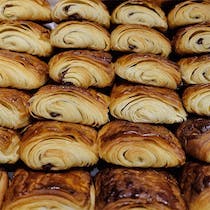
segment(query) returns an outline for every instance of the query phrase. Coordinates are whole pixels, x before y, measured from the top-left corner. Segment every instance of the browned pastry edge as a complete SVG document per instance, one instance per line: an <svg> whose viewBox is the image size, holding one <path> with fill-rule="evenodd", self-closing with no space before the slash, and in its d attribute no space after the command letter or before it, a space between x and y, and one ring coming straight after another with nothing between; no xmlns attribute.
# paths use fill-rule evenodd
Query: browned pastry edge
<svg viewBox="0 0 210 210"><path fill-rule="evenodd" d="M1 208L2 207L5 195L6 192L8 187L9 181L7 173L3 168L0 168L0 210Z"/></svg>

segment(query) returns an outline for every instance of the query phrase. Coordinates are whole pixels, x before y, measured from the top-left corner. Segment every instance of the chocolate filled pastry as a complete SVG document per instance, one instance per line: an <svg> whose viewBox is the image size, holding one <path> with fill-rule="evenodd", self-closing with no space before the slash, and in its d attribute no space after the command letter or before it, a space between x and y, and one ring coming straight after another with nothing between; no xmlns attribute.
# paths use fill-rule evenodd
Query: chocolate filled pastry
<svg viewBox="0 0 210 210"><path fill-rule="evenodd" d="M181 122L186 120L186 113L182 105L181 100L176 92L170 89L139 85L121 84L122 85L115 86L112 91L111 95L110 108L111 115L118 119L122 119L127 120L132 122L151 123L164 123L171 124Z"/></svg>
<svg viewBox="0 0 210 210"><path fill-rule="evenodd" d="M177 87L181 82L181 74L177 65L174 63L168 60L163 58L163 57L150 54L145 55L137 53L133 53L133 54L126 55L121 57L114 63L114 67L116 74L122 78L132 82L148 85L150 85L169 88L172 89L176 89Z"/></svg>
<svg viewBox="0 0 210 210"><path fill-rule="evenodd" d="M16 129L21 128L29 124L29 119L30 117L28 109L28 101L30 97L30 96L22 91L21 91L14 89L4 88L0 88L0 126Z"/></svg>
<svg viewBox="0 0 210 210"><path fill-rule="evenodd" d="M183 55L188 54L192 54L209 53L210 51L210 23L206 23L208 24L199 24L191 26L190 26L180 29L174 37L173 40L173 44L175 48L175 52L178 54Z"/></svg>
<svg viewBox="0 0 210 210"><path fill-rule="evenodd" d="M178 140L169 130L162 126L157 126L149 124L126 122L128 121L112 121L100 129L97 140L99 147L99 154L101 158L110 163L127 167L173 167L185 164L185 154Z"/></svg>
<svg viewBox="0 0 210 210"><path fill-rule="evenodd" d="M4 197L8 187L9 181L7 173L3 168L0 168L0 209L3 209L1 208L3 203Z"/></svg>
<svg viewBox="0 0 210 210"><path fill-rule="evenodd" d="M171 53L171 46L170 42L164 35L157 31L146 26L140 25L120 25L112 31L111 36L111 46L112 50L126 52L139 52L143 54L151 53L166 57Z"/></svg>
<svg viewBox="0 0 210 210"><path fill-rule="evenodd" d="M147 1L148 0L129 0L122 3L113 11L111 19L113 23L120 24L138 24L156 28L162 31L166 31L168 27L167 23L167 19L164 12L156 3Z"/></svg>
<svg viewBox="0 0 210 210"><path fill-rule="evenodd" d="M209 22L210 20L210 11L209 13L210 7L210 1L200 0L188 0L178 4L169 12L168 17L168 23L170 28L174 28L178 27L183 26L194 24Z"/></svg>
<svg viewBox="0 0 210 210"><path fill-rule="evenodd" d="M6 198L3 206L3 210L22 210L43 209L68 210L72 209L79 210L94 210L95 192L93 184L89 173L85 171L79 170L72 170L68 172L64 173L47 173L27 171L22 169L18 169L15 173L10 186L6 194Z"/></svg>
<svg viewBox="0 0 210 210"><path fill-rule="evenodd" d="M188 207L189 210L209 210L210 208L210 165L201 164L195 163L189 163L184 166L183 172L181 178L181 184L180 182L182 192L187 203Z"/></svg>
<svg viewBox="0 0 210 210"><path fill-rule="evenodd" d="M190 86L187 88L185 90L183 94L183 102L184 106L187 111L187 112L205 116L210 116L210 84L202 84L200 85L196 85Z"/></svg>
<svg viewBox="0 0 210 210"><path fill-rule="evenodd" d="M61 48L79 48L97 50L109 51L110 49L110 35L106 29L99 25L94 23L85 21L81 22L77 21L69 21L58 24L53 31L52 29L50 40L51 38L51 44L56 47Z"/></svg>
<svg viewBox="0 0 210 210"><path fill-rule="evenodd" d="M13 130L1 127L0 128L0 164L12 164L16 162L19 158L19 154L20 138L18 134L14 131Z"/></svg>
<svg viewBox="0 0 210 210"><path fill-rule="evenodd" d="M50 6L47 0L14 0L0 0L0 20L23 20L42 21L50 21L51 19L51 11Z"/></svg>
<svg viewBox="0 0 210 210"><path fill-rule="evenodd" d="M43 122L38 122L30 126L24 134L21 140L20 149L20 157L23 162L29 167L33 169L40 169L61 170L68 169L72 167L78 167L94 165L98 160L98 153L96 143L97 131L87 126L76 124L63 122L51 121L41 121Z"/></svg>
<svg viewBox="0 0 210 210"><path fill-rule="evenodd" d="M19 52L25 52L33 55L42 56L48 56L50 55L52 51L52 47L50 43L50 31L42 26L30 21L1 21L0 24L0 48Z"/></svg>
<svg viewBox="0 0 210 210"><path fill-rule="evenodd" d="M46 82L48 78L48 65L34 56L24 53L18 53L5 50L0 50L0 87L11 87L21 89L29 89L27 90L38 88L46 83Z"/></svg>
<svg viewBox="0 0 210 210"><path fill-rule="evenodd" d="M51 78L55 81L59 83L66 84L74 84L75 86L87 88L91 86L95 86L100 88L108 86L111 86L112 82L113 82L115 73L111 65L112 56L109 54L101 51L75 50L73 51L67 51L56 55L50 60L49 65L49 74Z"/></svg>
<svg viewBox="0 0 210 210"><path fill-rule="evenodd" d="M153 170L139 170L122 168L110 169L112 168L107 168L99 172L96 176L95 182L96 192L96 210L110 210L152 210L186 210L186 206L181 195L178 185L175 179L169 174L165 172L160 172Z"/></svg>
<svg viewBox="0 0 210 210"><path fill-rule="evenodd" d="M210 119L200 118L196 118L198 119L190 119L182 123L178 128L176 134L177 138L181 141L186 153L202 161L204 161L210 163Z"/></svg>
<svg viewBox="0 0 210 210"><path fill-rule="evenodd" d="M59 0L53 9L52 14L52 16L53 20L57 22L65 20L86 20L90 21L95 22L103 26L108 27L110 26L110 16L105 4L103 4L101 0Z"/></svg>
<svg viewBox="0 0 210 210"><path fill-rule="evenodd" d="M180 70L182 75L182 79L188 84L203 84L210 83L210 55L204 55L202 56L197 56L185 58L182 58L178 63L180 67Z"/></svg>
<svg viewBox="0 0 210 210"><path fill-rule="evenodd" d="M73 86L64 86L48 85L39 89L39 91L30 99L29 104L30 102L29 110L32 116L36 118L43 118L50 119L67 122L80 123L85 125L98 126L105 124L109 121L108 113L109 97L92 89L85 90L87 89L80 88Z"/></svg>

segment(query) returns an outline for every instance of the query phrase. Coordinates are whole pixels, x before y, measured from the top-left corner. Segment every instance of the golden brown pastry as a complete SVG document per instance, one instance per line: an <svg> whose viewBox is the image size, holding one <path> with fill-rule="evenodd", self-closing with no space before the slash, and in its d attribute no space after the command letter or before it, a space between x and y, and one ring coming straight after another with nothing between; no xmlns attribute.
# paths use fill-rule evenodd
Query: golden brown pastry
<svg viewBox="0 0 210 210"><path fill-rule="evenodd" d="M52 17L54 21L59 22L57 21L70 20L86 20L95 22L106 27L110 27L110 16L105 4L103 4L101 0L59 0L53 9L52 13Z"/></svg>
<svg viewBox="0 0 210 210"><path fill-rule="evenodd" d="M14 131L13 130L1 127L0 128L0 164L5 164L7 163L12 164L16 162L19 158L19 153L20 139L17 133Z"/></svg>
<svg viewBox="0 0 210 210"><path fill-rule="evenodd" d="M5 194L7 190L9 181L7 173L4 169L0 168L0 209L1 209L3 202Z"/></svg>
<svg viewBox="0 0 210 210"><path fill-rule="evenodd" d="M132 54L126 55L121 57L114 63L114 67L116 74L122 78L132 82L140 83L141 84L150 85L169 88L174 89L178 88L177 87L181 82L181 74L177 65L174 63L170 61L159 56L154 55L150 54L145 55L138 53L134 53Z"/></svg>
<svg viewBox="0 0 210 210"><path fill-rule="evenodd" d="M47 0L0 0L0 20L23 20L42 21L50 21L51 19L51 11L49 3Z"/></svg>
<svg viewBox="0 0 210 210"><path fill-rule="evenodd" d="M178 128L176 133L177 137L182 143L182 144L185 149L186 153L200 160L210 163L210 119L200 118L196 118L198 119L190 119L185 122L182 123Z"/></svg>
<svg viewBox="0 0 210 210"><path fill-rule="evenodd" d="M38 122L30 126L24 134L21 140L20 149L20 157L23 162L29 167L33 169L41 169L62 170L67 169L73 167L78 167L94 165L98 160L98 152L96 142L97 133L94 129L87 126L76 124L63 122L51 121L41 121L43 122Z"/></svg>
<svg viewBox="0 0 210 210"><path fill-rule="evenodd" d="M120 84L122 85L115 86L112 91L111 95L110 108L111 115L118 119L122 119L127 120L132 122L151 123L163 123L172 124L177 122L181 122L186 120L186 113L183 107L180 99L178 95L175 91L169 89L147 86L140 85Z"/></svg>
<svg viewBox="0 0 210 210"><path fill-rule="evenodd" d="M1 21L0 24L0 48L20 52L25 52L33 55L42 56L49 56L52 51L52 46L51 46L49 38L50 38L50 34L49 30L40 25L37 24L30 21Z"/></svg>
<svg viewBox="0 0 210 210"><path fill-rule="evenodd" d="M138 25L120 25L112 31L111 36L111 46L112 50L126 52L139 52L143 54L150 53L160 55L164 57L167 57L171 52L171 46L170 42L164 35L157 31L146 26Z"/></svg>
<svg viewBox="0 0 210 210"><path fill-rule="evenodd" d="M196 85L190 86L187 88L185 90L183 94L183 102L184 106L187 111L187 112L205 116L210 116L210 84L203 84L201 85Z"/></svg>
<svg viewBox="0 0 210 210"><path fill-rule="evenodd" d="M68 210L72 209L79 210L94 210L95 192L93 184L89 173L81 170L72 170L68 172L64 173L47 173L27 171L22 169L18 169L15 173L11 184L6 194L5 202L3 206L3 210L21 210L44 209L48 210L52 209L57 210Z"/></svg>
<svg viewBox="0 0 210 210"><path fill-rule="evenodd" d="M29 124L29 119L30 117L28 109L28 101L30 97L29 95L22 91L21 91L14 89L4 88L0 88L0 126L6 127L8 128L12 128L16 129L21 128Z"/></svg>
<svg viewBox="0 0 210 210"><path fill-rule="evenodd" d="M197 56L185 58L182 58L178 63L180 67L180 70L182 75L182 79L188 84L203 84L210 83L210 55L204 55L202 56Z"/></svg>
<svg viewBox="0 0 210 210"><path fill-rule="evenodd" d="M100 129L97 140L99 147L99 154L101 158L110 163L127 167L172 167L185 164L185 155L178 140L169 130L162 126L157 126L149 124L138 123L134 123L126 121L112 121Z"/></svg>
<svg viewBox="0 0 210 210"><path fill-rule="evenodd" d="M109 121L108 112L109 97L92 89L85 90L87 89L80 88L73 86L64 86L48 85L39 89L39 90L29 101L30 105L29 110L32 116L36 118L43 118L50 119L67 122L80 123L85 125L98 126L102 125Z"/></svg>
<svg viewBox="0 0 210 210"><path fill-rule="evenodd" d="M166 31L168 26L167 23L167 19L164 12L156 3L145 0L127 0L129 1L125 1L115 8L112 14L112 22L118 24L138 24L156 28L162 30L162 31Z"/></svg>
<svg viewBox="0 0 210 210"><path fill-rule="evenodd" d="M158 172L154 170L136 170L132 169L120 168L114 169L108 168L101 171L97 174L95 183L96 191L96 210L159 210L186 210L186 206L181 195L178 185L175 179L169 174L165 172Z"/></svg>
<svg viewBox="0 0 210 210"><path fill-rule="evenodd" d="M199 24L191 26L190 26L180 29L174 37L173 39L173 43L175 48L176 53L181 55L188 54L192 54L209 53L210 51L210 23L206 23L208 24Z"/></svg>
<svg viewBox="0 0 210 210"><path fill-rule="evenodd" d="M111 65L111 60L112 58L110 54L101 51L76 50L72 51L68 51L60 53L56 55L50 60L49 65L49 74L51 78L55 81L59 83L66 84L74 84L75 86L87 88L91 86L102 87L110 86L113 82L115 73Z"/></svg>
<svg viewBox="0 0 210 210"><path fill-rule="evenodd" d="M195 0L188 0L179 3L169 12L168 17L168 23L170 28L174 28L178 27L183 26L200 23L209 22L210 20L210 11L209 13L210 7L210 2L208 1L203 0L199 1Z"/></svg>
<svg viewBox="0 0 210 210"><path fill-rule="evenodd" d="M24 53L18 53L5 50L0 50L0 87L11 87L21 89L33 89L38 88L46 83L46 82L48 78L48 65L34 56Z"/></svg>
<svg viewBox="0 0 210 210"><path fill-rule="evenodd" d="M182 192L190 210L209 210L210 208L210 165L204 165L196 163L187 163L184 168L181 179L181 188Z"/></svg>
<svg viewBox="0 0 210 210"><path fill-rule="evenodd" d="M85 48L94 50L98 50L109 51L110 49L110 34L101 26L97 24L90 22L85 21L81 22L77 21L68 21L66 22L61 23L55 27L56 28L52 30L50 40L51 38L51 44L56 47L63 48Z"/></svg>

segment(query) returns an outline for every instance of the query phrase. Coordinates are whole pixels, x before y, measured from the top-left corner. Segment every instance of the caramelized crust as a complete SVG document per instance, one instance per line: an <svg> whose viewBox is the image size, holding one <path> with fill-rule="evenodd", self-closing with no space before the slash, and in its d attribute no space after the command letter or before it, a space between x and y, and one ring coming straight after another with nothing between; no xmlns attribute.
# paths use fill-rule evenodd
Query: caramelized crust
<svg viewBox="0 0 210 210"><path fill-rule="evenodd" d="M3 168L0 168L0 208L2 208L4 197L8 187L9 181L7 173Z"/></svg>

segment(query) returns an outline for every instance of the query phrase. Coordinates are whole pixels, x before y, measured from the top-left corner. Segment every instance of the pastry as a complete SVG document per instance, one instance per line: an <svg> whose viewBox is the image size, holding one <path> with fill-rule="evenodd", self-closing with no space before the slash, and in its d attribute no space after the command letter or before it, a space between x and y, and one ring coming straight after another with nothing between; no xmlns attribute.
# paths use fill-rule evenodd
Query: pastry
<svg viewBox="0 0 210 210"><path fill-rule="evenodd" d="M170 61L159 56L154 55L150 54L145 55L137 53L133 53L133 54L126 55L119 58L114 64L114 69L117 75L126 80L137 83L156 86L169 88L174 89L178 88L177 87L181 82L181 74L177 65L174 63Z"/></svg>
<svg viewBox="0 0 210 210"><path fill-rule="evenodd" d="M52 47L49 40L50 36L49 30L40 25L37 24L30 21L1 21L0 26L0 48L19 52L25 52L33 55L42 56L48 56L50 55L52 51Z"/></svg>
<svg viewBox="0 0 210 210"><path fill-rule="evenodd" d="M171 124L179 122L186 120L186 113L182 105L181 100L176 92L170 89L139 85L121 84L122 85L115 86L112 91L111 95L110 108L111 115L118 119L122 119L127 120L132 122L151 123L164 123Z"/></svg>
<svg viewBox="0 0 210 210"><path fill-rule="evenodd" d="M185 154L177 138L167 129L162 126L157 126L149 124L126 122L128 121L112 121L100 129L97 140L99 147L99 154L101 158L110 163L127 167L173 167L185 164Z"/></svg>
<svg viewBox="0 0 210 210"><path fill-rule="evenodd" d="M200 85L196 85L190 86L187 88L185 90L183 94L183 102L184 106L187 111L187 112L205 116L210 116L210 84L202 84Z"/></svg>
<svg viewBox="0 0 210 210"><path fill-rule="evenodd" d="M115 8L112 14L112 15L111 19L113 23L120 24L138 24L156 28L163 31L166 31L168 26L167 23L167 19L164 12L156 3L147 1L148 0L127 0L129 1L125 1Z"/></svg>
<svg viewBox="0 0 210 210"><path fill-rule="evenodd" d="M176 134L179 140L181 141L186 153L200 160L210 163L210 119L201 118L197 118L195 119L189 119L185 122L182 123L178 128Z"/></svg>
<svg viewBox="0 0 210 210"><path fill-rule="evenodd" d="M97 24L90 22L85 21L81 22L77 21L68 21L59 24L52 31L50 39L51 39L51 44L56 47L61 48L85 48L94 50L98 50L109 51L110 49L110 36L108 32L101 26Z"/></svg>
<svg viewBox="0 0 210 210"><path fill-rule="evenodd" d="M138 170L122 168L118 168L114 169L106 168L97 174L95 183L96 191L96 210L135 210L175 210L186 210L186 206L181 195L178 185L175 179L169 174L165 172L158 172L154 170Z"/></svg>
<svg viewBox="0 0 210 210"><path fill-rule="evenodd" d="M210 83L210 55L204 55L202 56L197 56L185 58L182 58L178 63L180 67L180 70L182 75L182 79L188 84L203 84Z"/></svg>
<svg viewBox="0 0 210 210"><path fill-rule="evenodd" d="M201 164L195 163L189 163L185 165L181 178L181 188L182 192L190 210L209 210L210 208L210 166L208 165Z"/></svg>
<svg viewBox="0 0 210 210"><path fill-rule="evenodd" d="M163 56L163 57L167 57L171 52L171 46L170 42L164 35L157 31L146 26L138 25L131 25L127 24L129 25L121 25L114 29L111 34L111 46L112 50L126 52L139 52L143 54L150 53Z"/></svg>
<svg viewBox="0 0 210 210"><path fill-rule="evenodd" d="M105 124L109 121L108 115L108 111L109 97L92 89L85 89L72 86L64 86L48 85L39 89L39 90L29 101L30 105L29 110L32 116L36 118L43 118L56 120L60 121L69 122L80 123L85 125L98 126Z"/></svg>
<svg viewBox="0 0 210 210"><path fill-rule="evenodd" d="M51 11L50 6L47 0L14 0L0 0L0 20L23 20L42 21L50 21L51 19Z"/></svg>
<svg viewBox="0 0 210 210"><path fill-rule="evenodd" d="M94 210L95 192L93 184L89 173L81 170L72 170L68 172L64 173L47 173L27 171L22 169L18 169L15 173L10 186L6 194L5 202L3 206L3 210L13 210L52 209L67 210L71 209L80 210Z"/></svg>
<svg viewBox="0 0 210 210"><path fill-rule="evenodd" d="M61 0L56 3L56 4L54 8L53 7L52 16L53 20L57 22L65 20L86 20L95 22L103 26L108 27L110 26L110 16L108 11L106 7L102 2L101 0Z"/></svg>
<svg viewBox="0 0 210 210"><path fill-rule="evenodd" d="M0 88L0 126L16 129L21 128L29 124L29 119L30 117L28 109L28 101L30 97L30 96L22 91L21 91L14 89L4 88Z"/></svg>
<svg viewBox="0 0 210 210"><path fill-rule="evenodd" d="M0 87L11 87L21 89L29 89L27 90L38 88L45 84L48 78L48 65L34 56L24 53L18 53L5 50L0 50Z"/></svg>
<svg viewBox="0 0 210 210"><path fill-rule="evenodd" d="M112 58L110 54L99 51L75 50L73 51L68 51L60 53L56 55L50 60L49 65L49 74L51 78L55 81L59 83L66 84L74 84L75 86L87 88L91 86L95 86L100 88L109 86L113 83L115 73L111 65L111 60Z"/></svg>
<svg viewBox="0 0 210 210"><path fill-rule="evenodd" d="M0 168L0 210L1 208L3 203L4 197L8 187L9 182L7 172L2 168Z"/></svg>
<svg viewBox="0 0 210 210"><path fill-rule="evenodd" d="M182 55L188 54L192 54L209 53L210 51L210 24L208 23L206 24L199 24L191 26L186 27L179 30L176 34L173 39L173 44L175 48L176 53Z"/></svg>
<svg viewBox="0 0 210 210"><path fill-rule="evenodd" d="M209 14L210 7L210 3L209 1L201 0L188 0L179 3L169 12L168 17L168 23L170 28L174 28L178 27L183 26L200 23L209 22L210 20L210 12Z"/></svg>

